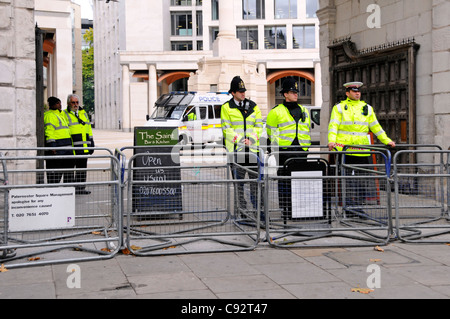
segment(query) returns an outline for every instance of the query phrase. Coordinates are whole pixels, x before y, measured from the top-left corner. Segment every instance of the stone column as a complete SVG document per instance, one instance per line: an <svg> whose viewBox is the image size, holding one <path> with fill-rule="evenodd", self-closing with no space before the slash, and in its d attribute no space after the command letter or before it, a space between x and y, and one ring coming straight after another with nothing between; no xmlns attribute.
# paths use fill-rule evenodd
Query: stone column
<svg viewBox="0 0 450 319"><path fill-rule="evenodd" d="M334 0L319 0L319 9L317 12L317 16L319 20L321 44L320 45L321 75L322 73L321 82L321 86L320 88L316 82L316 95L319 90L322 90L322 98L321 123L321 145L328 145L327 137L328 131L328 126L331 109L334 105L330 105L330 94L331 90L330 85L329 66L329 51L328 46L334 39L336 20L336 8L334 4Z"/></svg>
<svg viewBox="0 0 450 319"><path fill-rule="evenodd" d="M148 64L149 81L148 84L148 113L150 116L153 112L155 103L157 100L157 89L158 91L157 82L157 72L156 65L152 64Z"/></svg>
<svg viewBox="0 0 450 319"><path fill-rule="evenodd" d="M215 41L213 45L213 57L220 57L224 56L229 57L240 57L241 44L240 40L236 38L236 33L234 23L234 2L229 0L223 1L219 1L219 32L218 37Z"/></svg>
<svg viewBox="0 0 450 319"><path fill-rule="evenodd" d="M122 112L122 117L121 121L122 131L127 132L131 132L130 113L130 78L129 67L127 64L123 64L122 67L122 86L123 96L122 94L123 99L122 103L123 107Z"/></svg>
<svg viewBox="0 0 450 319"><path fill-rule="evenodd" d="M322 106L322 80L321 65L320 60L315 60L314 63L314 69L315 71L314 75L315 79L314 85L315 89L314 93L315 97L314 102L313 100L315 106Z"/></svg>

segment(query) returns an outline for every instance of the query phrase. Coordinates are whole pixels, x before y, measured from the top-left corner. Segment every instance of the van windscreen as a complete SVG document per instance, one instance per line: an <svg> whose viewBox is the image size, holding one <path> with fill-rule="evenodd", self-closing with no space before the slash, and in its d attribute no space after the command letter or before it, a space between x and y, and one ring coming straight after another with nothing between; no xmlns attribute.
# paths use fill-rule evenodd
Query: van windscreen
<svg viewBox="0 0 450 319"><path fill-rule="evenodd" d="M155 104L156 108L150 119L168 119L179 120L182 116L186 108L192 100L194 98L193 94L166 94L168 95L161 96Z"/></svg>

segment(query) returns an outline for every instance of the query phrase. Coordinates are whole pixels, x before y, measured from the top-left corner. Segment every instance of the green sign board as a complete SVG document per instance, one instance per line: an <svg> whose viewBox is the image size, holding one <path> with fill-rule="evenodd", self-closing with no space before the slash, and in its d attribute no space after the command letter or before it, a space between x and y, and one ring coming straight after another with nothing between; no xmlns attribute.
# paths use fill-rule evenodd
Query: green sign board
<svg viewBox="0 0 450 319"><path fill-rule="evenodd" d="M138 183L133 184L133 192L132 196L133 210L136 213L141 213L174 212L177 216L182 209L182 190L180 181L181 177L179 151L175 146L178 142L178 128L162 127L135 127L135 133L134 140L136 148L135 152L133 179ZM166 213L164 216L169 217Z"/></svg>
<svg viewBox="0 0 450 319"><path fill-rule="evenodd" d="M141 127L139 128L135 128L135 146L173 146L177 144L179 140L178 135L178 128L163 128Z"/></svg>

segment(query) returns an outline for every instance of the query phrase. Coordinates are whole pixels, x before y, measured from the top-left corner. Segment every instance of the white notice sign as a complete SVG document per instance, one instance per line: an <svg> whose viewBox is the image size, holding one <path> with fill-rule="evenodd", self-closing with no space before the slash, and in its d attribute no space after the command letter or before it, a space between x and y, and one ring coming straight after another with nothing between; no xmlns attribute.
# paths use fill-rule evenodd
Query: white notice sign
<svg viewBox="0 0 450 319"><path fill-rule="evenodd" d="M291 173L293 178L291 183L292 195L292 218L300 218L323 217L323 180L319 178L309 179L306 177L323 177L322 171L296 171ZM301 179L294 179L298 177Z"/></svg>
<svg viewBox="0 0 450 319"><path fill-rule="evenodd" d="M9 193L9 232L22 231L30 231L73 227L75 224L75 188L71 187L67 188L59 187L61 188L42 188L12 189Z"/></svg>

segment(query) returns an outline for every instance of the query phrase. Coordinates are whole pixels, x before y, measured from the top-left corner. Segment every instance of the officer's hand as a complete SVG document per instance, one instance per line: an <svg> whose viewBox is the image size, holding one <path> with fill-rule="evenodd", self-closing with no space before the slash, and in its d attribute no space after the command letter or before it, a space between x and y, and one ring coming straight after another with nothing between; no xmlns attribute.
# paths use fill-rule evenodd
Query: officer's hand
<svg viewBox="0 0 450 319"><path fill-rule="evenodd" d="M389 145L390 147L395 148L396 147L396 143L392 141L393 142L388 143L388 147Z"/></svg>
<svg viewBox="0 0 450 319"><path fill-rule="evenodd" d="M329 143L328 145L329 151L331 151L336 147L336 143Z"/></svg>

